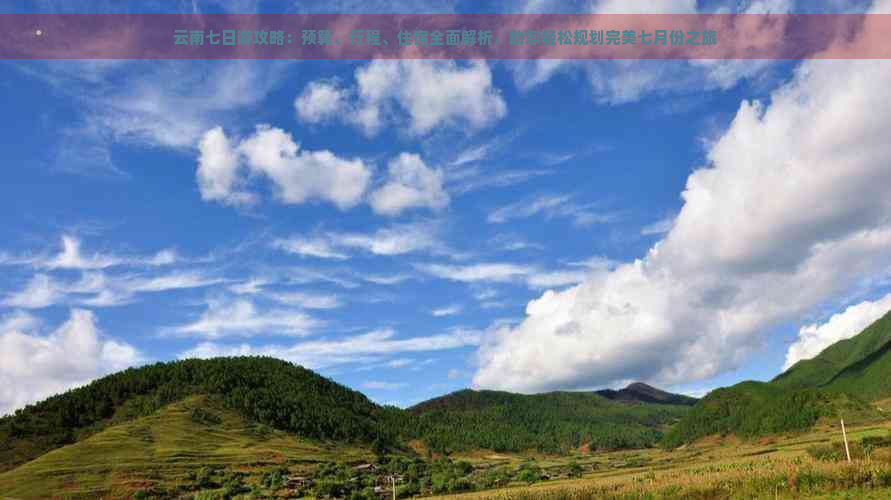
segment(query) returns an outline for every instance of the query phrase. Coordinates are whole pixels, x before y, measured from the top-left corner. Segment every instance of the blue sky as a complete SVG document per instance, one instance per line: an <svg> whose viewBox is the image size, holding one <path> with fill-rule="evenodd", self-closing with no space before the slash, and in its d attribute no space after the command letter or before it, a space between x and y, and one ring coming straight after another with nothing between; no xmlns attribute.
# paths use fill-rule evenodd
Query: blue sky
<svg viewBox="0 0 891 500"><path fill-rule="evenodd" d="M886 140L889 65L882 61L715 61L375 61L4 61L0 68L5 119L0 127L3 158L0 308L0 409L6 411L128 365L193 356L267 354L302 363L381 402L405 405L468 386L529 392L616 387L637 379L692 394L747 378L768 379L791 363L857 331L889 309L891 207L879 188L889 180ZM670 12L714 11L721 2L649 2ZM791 1L735 4L739 11L804 11ZM220 4L152 5L151 12L219 11ZM484 11L557 11L567 7L532 1L521 8L490 5ZM244 3L237 11L288 12L294 6ZM882 5L832 2L832 11L880 9ZM618 8L605 0L575 7L598 12ZM41 11L72 11L65 3L41 6ZM330 7L348 12L358 8L345 3ZM466 4L440 6L467 13Z"/></svg>

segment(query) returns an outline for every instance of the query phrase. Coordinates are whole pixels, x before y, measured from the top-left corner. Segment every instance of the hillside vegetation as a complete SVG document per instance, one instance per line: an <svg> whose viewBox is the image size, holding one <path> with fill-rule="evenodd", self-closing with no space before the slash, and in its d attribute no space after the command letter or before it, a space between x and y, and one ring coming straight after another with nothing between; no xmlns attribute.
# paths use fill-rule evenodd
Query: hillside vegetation
<svg viewBox="0 0 891 500"><path fill-rule="evenodd" d="M820 388L831 391L850 393L871 400L891 397L891 311L857 335L831 345L814 358L800 361L772 381L775 385L791 389L808 388Z"/></svg>
<svg viewBox="0 0 891 500"><path fill-rule="evenodd" d="M415 434L436 451L451 451L481 448L499 451L516 451L532 449L547 452L564 452L584 446L594 449L641 448L654 445L662 436L661 429L674 422L689 410L689 406L616 402L595 393L571 392L557 392L534 395L525 395L496 391L480 391L464 390L422 403L409 409Z"/></svg>
<svg viewBox="0 0 891 500"><path fill-rule="evenodd" d="M225 487L231 492L244 491L250 486L261 486L249 481L279 468L284 464L295 464L298 470L334 461L364 461L373 456L366 448L307 440L258 424L248 422L217 399L204 396L192 396L166 406L148 416L111 426L83 440L47 453L36 459L0 475L0 497L53 499L65 491L65 498L133 498L138 491L148 495L175 498L195 491Z"/></svg>
<svg viewBox="0 0 891 500"><path fill-rule="evenodd" d="M891 396L891 312L854 337L840 341L828 347L814 358L800 361L768 383L750 381L713 391L700 401L665 437L662 444L667 447L675 447L712 434L731 434L746 438L786 432L799 432L809 429L822 417L843 417L848 420L877 418L881 415L867 402Z"/></svg>
<svg viewBox="0 0 891 500"><path fill-rule="evenodd" d="M500 451L538 450L548 452L566 451L583 445L598 449L639 448L653 445L661 436L661 429L683 415L689 407L636 402L633 398L675 400L682 397L644 386L616 391L622 401L613 401L595 393L555 393L530 396L489 391L464 391L423 403L408 411L376 405L363 395L306 369L281 360L259 357L235 357L160 363L122 371L17 411L14 415L0 418L0 473L67 444L75 443L113 425L150 415L169 404L194 395L208 396L248 421L310 439L365 445L380 453L404 447L408 442L419 441L432 451L443 452L483 448Z"/></svg>
<svg viewBox="0 0 891 500"><path fill-rule="evenodd" d="M120 372L22 409L0 420L0 471L6 470L61 446L73 443L110 425L150 414L170 403L192 395L217 396L224 406L252 421L304 437L349 442L370 442L383 439L387 411L371 402L363 395L296 365L271 358L239 357L159 363Z"/></svg>

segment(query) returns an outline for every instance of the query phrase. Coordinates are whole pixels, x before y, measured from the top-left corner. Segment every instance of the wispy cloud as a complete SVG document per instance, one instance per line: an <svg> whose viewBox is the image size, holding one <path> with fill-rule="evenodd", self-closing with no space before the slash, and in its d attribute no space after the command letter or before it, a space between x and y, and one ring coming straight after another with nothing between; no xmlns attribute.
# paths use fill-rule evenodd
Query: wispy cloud
<svg viewBox="0 0 891 500"><path fill-rule="evenodd" d="M587 226L595 224L602 224L614 222L619 219L620 214L615 212L603 212L597 210L597 204L592 203L580 204L574 201L573 195L543 195L509 204L492 211L487 217L488 223L501 224L516 219L527 218L540 215L547 219L560 218L568 218L577 226Z"/></svg>
<svg viewBox="0 0 891 500"><path fill-rule="evenodd" d="M417 264L416 268L423 272L442 279L466 283L500 283L523 282L530 288L535 289L558 288L577 284L583 281L590 270L582 269L577 266L573 268L560 270L545 270L535 266L501 262L488 262L465 265L427 264Z"/></svg>
<svg viewBox="0 0 891 500"><path fill-rule="evenodd" d="M435 222L413 222L415 223L394 224L369 233L347 232L330 232L308 236L300 235L273 240L272 246L285 252L305 257L314 257L324 259L344 260L350 258L352 252L358 251L381 256L392 256L424 251L439 253L445 252L444 246L438 237L438 228Z"/></svg>
<svg viewBox="0 0 891 500"><path fill-rule="evenodd" d="M408 386L408 384L403 382L389 382L372 380L372 381L363 382L362 386L363 388L373 390L381 390L390 391L402 389Z"/></svg>
<svg viewBox="0 0 891 500"><path fill-rule="evenodd" d="M474 330L454 330L448 333L418 337L398 338L392 329L374 330L361 335L338 339L305 341L287 345L268 345L254 346L247 344L227 345L210 342L202 343L180 354L181 358L196 357L203 358L221 356L244 355L268 355L291 361L313 369L323 368L343 364L380 361L398 353L438 351L478 345L483 332Z"/></svg>
<svg viewBox="0 0 891 500"><path fill-rule="evenodd" d="M306 336L325 323L308 315L300 309L264 309L256 306L253 301L244 299L228 300L208 300L206 309L195 322L167 329L162 333L196 336L212 339L233 336L277 335L286 336Z"/></svg>
<svg viewBox="0 0 891 500"><path fill-rule="evenodd" d="M452 316L458 314L463 311L463 307L459 304L454 304L443 307L434 309L430 312L432 316L439 317Z"/></svg>

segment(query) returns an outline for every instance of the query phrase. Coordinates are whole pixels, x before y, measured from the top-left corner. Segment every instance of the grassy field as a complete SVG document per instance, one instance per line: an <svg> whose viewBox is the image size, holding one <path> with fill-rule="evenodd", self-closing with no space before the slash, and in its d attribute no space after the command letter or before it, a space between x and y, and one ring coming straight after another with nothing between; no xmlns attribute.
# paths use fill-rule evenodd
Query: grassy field
<svg viewBox="0 0 891 500"><path fill-rule="evenodd" d="M338 463L353 471L353 465L376 460L367 449L305 440L261 426L251 425L206 397L193 397L169 406L151 416L109 428L77 444L58 449L0 476L0 498L150 498L160 493L169 498L229 498L223 492L238 492L237 498L300 498L301 493L279 484L269 487L270 474L311 477L315 471ZM504 454L482 451L452 455L453 462L469 462L467 477L473 484L492 471L508 471L503 488L456 495L449 498L553 499L668 498L710 499L715 498L891 498L891 448L883 448L864 458L862 448L856 448L854 463L815 460L807 448L837 444L842 437L836 422L824 422L811 432L749 441L711 437L672 451L653 449L606 452L580 452L572 456L554 456L535 453ZM848 437L857 447L863 438L891 436L891 421L849 426ZM519 480L521 471L533 464L542 480L530 485ZM567 478L573 467L582 477ZM389 490L373 494L389 497Z"/></svg>
<svg viewBox="0 0 891 500"><path fill-rule="evenodd" d="M58 449L0 476L0 498L130 498L141 491L149 492L158 490L187 492L200 487L201 478L197 472L244 474L248 481L261 477L264 471L285 466L295 471L308 470L322 462L366 461L370 454L360 449L298 439L291 435L260 426L247 425L241 417L226 410L204 397L194 397L171 405L153 415L110 428L78 443ZM202 416L213 421L204 423Z"/></svg>
<svg viewBox="0 0 891 500"><path fill-rule="evenodd" d="M479 464L518 464L533 457L545 471L558 472L569 461L575 461L587 471L581 478L546 481L530 485L514 484L502 489L447 496L447 498L524 500L529 499L563 500L576 499L650 499L799 498L891 499L891 455L885 453L879 458L855 459L853 463L819 461L808 455L807 448L816 445L841 442L840 426L825 423L813 431L805 434L768 438L755 442L744 442L734 438L711 438L674 451L651 449L645 450L588 454L565 458L474 454L463 458ZM891 431L891 422L851 427L848 433L850 442L857 442L868 436L888 436Z"/></svg>

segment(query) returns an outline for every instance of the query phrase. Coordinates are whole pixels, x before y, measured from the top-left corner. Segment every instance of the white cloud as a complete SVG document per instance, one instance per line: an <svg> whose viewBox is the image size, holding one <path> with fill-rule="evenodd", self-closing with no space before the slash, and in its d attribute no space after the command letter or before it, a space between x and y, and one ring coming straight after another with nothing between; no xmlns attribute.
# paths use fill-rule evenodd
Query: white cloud
<svg viewBox="0 0 891 500"><path fill-rule="evenodd" d="M487 218L488 223L498 224L505 223L511 220L531 217L541 215L547 219L560 218L569 218L576 226L586 226L613 222L618 218L618 214L612 213L601 213L594 211L595 204L581 204L575 203L571 195L543 195L503 206L491 212Z"/></svg>
<svg viewBox="0 0 891 500"><path fill-rule="evenodd" d="M197 175L203 198L236 205L248 204L256 200L256 195L239 189L248 180L239 174L243 165L252 175L264 177L271 181L274 188L275 197L283 204L300 204L315 200L329 201L342 210L353 207L361 201L368 186L371 175L370 169L359 159L343 159L326 150L316 151L302 151L290 134L281 129L259 124L254 133L234 147L219 127L206 132L201 142Z"/></svg>
<svg viewBox="0 0 891 500"><path fill-rule="evenodd" d="M390 391L397 390L405 388L409 384L403 383L399 383L379 381L367 381L362 384L362 388L373 390L385 390Z"/></svg>
<svg viewBox="0 0 891 500"><path fill-rule="evenodd" d="M319 238L317 237L311 238L296 236L288 238L274 240L273 246L288 253L294 254L303 257L311 257L327 259L344 260L350 258L347 254L337 251L333 246L332 242L325 238Z"/></svg>
<svg viewBox="0 0 891 500"><path fill-rule="evenodd" d="M374 284L386 286L396 285L412 278L411 276L406 274L380 275L367 275L363 277L364 280Z"/></svg>
<svg viewBox="0 0 891 500"><path fill-rule="evenodd" d="M65 234L60 237L61 247L57 253L53 255L45 252L35 255L29 255L14 257L6 253L0 253L0 265L25 265L40 269L51 270L98 270L120 266L160 267L177 263L182 260L173 249L164 249L151 256L124 256L95 252L91 254L85 254L82 250L82 241L76 236Z"/></svg>
<svg viewBox="0 0 891 500"><path fill-rule="evenodd" d="M255 194L242 190L246 180L239 173L242 167L238 153L232 145L221 127L215 127L205 133L199 144L199 153L198 168L196 174L202 199L208 201L218 201L233 205L250 205L255 203L259 200Z"/></svg>
<svg viewBox="0 0 891 500"><path fill-rule="evenodd" d="M62 250L58 255L41 264L45 267L52 269L100 269L117 265L123 262L117 257L98 254L87 256L82 255L80 251L80 242L77 238L70 236L62 236Z"/></svg>
<svg viewBox="0 0 891 500"><path fill-rule="evenodd" d="M410 366L414 364L414 360L407 358L398 358L388 361L386 364L387 367L392 368L402 368Z"/></svg>
<svg viewBox="0 0 891 500"><path fill-rule="evenodd" d="M295 99L294 104L298 117L302 120L309 123L318 123L332 118L341 113L348 112L347 105L347 92L337 87L334 83L322 81L308 83L304 91Z"/></svg>
<svg viewBox="0 0 891 500"><path fill-rule="evenodd" d="M72 304L99 307L116 306L132 302L136 294L205 287L222 282L221 278L210 277L198 272L186 272L176 271L154 276L138 275L107 275L100 271L83 272L79 280L69 281L56 279L46 274L36 274L21 291L12 293L4 299L3 304L7 306L34 309L60 304Z"/></svg>
<svg viewBox="0 0 891 500"><path fill-rule="evenodd" d="M389 122L408 120L407 129L411 135L424 135L441 126L464 126L472 130L488 126L506 114L506 105L498 90L493 87L491 71L485 61L477 60L461 65L449 60L389 60L377 59L356 70L354 90L340 90L325 82L311 82L297 100L298 116L309 122L320 121L340 111L340 115L370 136L375 135ZM352 102L344 102L348 94L355 96Z"/></svg>
<svg viewBox="0 0 891 500"><path fill-rule="evenodd" d="M449 333L421 337L405 338L398 338L393 330L385 329L342 339L305 341L290 345L276 345L254 346L243 344L232 346L208 342L204 342L181 354L181 358L197 357L202 358L221 356L246 355L267 355L290 361L312 369L319 369L342 364L377 361L384 357L399 353L447 350L477 345L482 332L475 331L455 330Z"/></svg>
<svg viewBox="0 0 891 500"><path fill-rule="evenodd" d="M206 309L196 321L169 329L170 333L202 337L212 339L231 336L240 336L245 337L259 335L305 336L324 324L321 320L316 319L299 310L293 309L260 309L251 301L246 299L224 300L213 299L208 301Z"/></svg>
<svg viewBox="0 0 891 500"><path fill-rule="evenodd" d="M668 233L672 228L674 221L674 217L667 217L645 226L641 230L641 235L645 236L658 235L662 235Z"/></svg>
<svg viewBox="0 0 891 500"><path fill-rule="evenodd" d="M386 183L371 194L370 205L376 213L392 216L397 215L407 209L419 207L427 207L434 210L438 210L448 205L449 197L443 188L443 175L441 171L427 166L418 155L403 153L390 161L388 167L388 179Z"/></svg>
<svg viewBox="0 0 891 500"><path fill-rule="evenodd" d="M479 282L509 282L526 276L532 273L532 268L525 266L507 263L483 263L463 266L455 265L431 264L417 265L418 269L439 278L468 283Z"/></svg>
<svg viewBox="0 0 891 500"><path fill-rule="evenodd" d="M47 307L60 301L64 296L64 290L53 280L47 274L38 274L33 277L21 291L11 294L4 300L3 304L10 307L18 307L32 309Z"/></svg>
<svg viewBox="0 0 891 500"><path fill-rule="evenodd" d="M377 230L371 233L330 232L309 237L297 236L274 240L273 246L286 252L303 256L342 260L350 257L349 250L359 250L376 255L389 256L399 255L423 251L442 251L441 244L437 237L437 229L435 224L430 222L414 222L416 223L395 224Z"/></svg>
<svg viewBox="0 0 891 500"><path fill-rule="evenodd" d="M883 190L891 181L887 160L891 150L884 131L891 127L891 101L882 82L891 80L891 65L883 61L811 60L802 63L792 80L773 93L770 105L743 101L731 126L708 152L709 166L691 173L683 194L684 204L671 230L643 258L591 276L582 284L558 293L550 291L528 304L523 323L488 336L479 353L479 369L474 378L475 386L532 392L557 388L599 387L630 379L669 384L706 379L741 366L771 327L812 312L816 307L891 270L891 202Z"/></svg>
<svg viewBox="0 0 891 500"><path fill-rule="evenodd" d="M866 301L849 307L842 312L834 315L825 323L806 325L800 329L797 341L789 347L783 368L785 370L791 367L800 360L813 358L829 346L841 340L855 336L871 324L891 311L891 293L875 301Z"/></svg>
<svg viewBox="0 0 891 500"><path fill-rule="evenodd" d="M452 304L444 307L433 309L431 312L432 315L436 317L442 317L455 315L460 313L464 308L459 304Z"/></svg>
<svg viewBox="0 0 891 500"><path fill-rule="evenodd" d="M233 293L240 295L254 295L262 292L264 286L270 284L270 281L258 278L254 278L229 286L228 289Z"/></svg>
<svg viewBox="0 0 891 500"><path fill-rule="evenodd" d="M261 102L273 88L285 68L293 63L286 61L173 61L59 61L22 61L13 67L51 87L54 92L69 98L81 112L59 132L59 142L50 146L53 168L70 173L128 178L128 171L115 163L111 145L116 142L184 149L194 148L203 133L215 124L235 123L237 112Z"/></svg>
<svg viewBox="0 0 891 500"><path fill-rule="evenodd" d="M269 295L272 299L284 305L306 309L333 309L341 307L343 304L337 296L332 294L317 294L302 292L280 292Z"/></svg>
<svg viewBox="0 0 891 500"><path fill-rule="evenodd" d="M516 85L522 90L528 90L544 83L561 73L578 73L587 81L595 101L602 104L617 105L637 101L649 95L690 94L693 88L698 92L731 88L741 81L758 78L773 66L773 60L733 60L729 59L709 60L653 60L631 59L601 60L536 59L512 61L510 65ZM624 0L602 0L583 3L584 13L603 14L691 14L708 12L714 7L708 6L699 11L695 0L639 0L632 2ZM790 12L793 2L785 0L742 2L733 6L733 11L752 14L769 12L781 14ZM553 6L539 6L532 11L553 10ZM767 30L776 28L766 24L761 28ZM538 0L532 4L542 3Z"/></svg>
<svg viewBox="0 0 891 500"><path fill-rule="evenodd" d="M530 275L527 281L531 288L540 289L562 288L566 286L573 285L583 282L588 273L587 270L573 269L569 270L542 272L538 272Z"/></svg>
<svg viewBox="0 0 891 500"><path fill-rule="evenodd" d="M560 287L577 284L583 281L590 270L581 269L557 270L543 270L534 266L500 262L491 262L465 265L425 264L415 265L418 269L438 278L467 283L504 283L522 281L526 283L529 288L538 289Z"/></svg>
<svg viewBox="0 0 891 500"><path fill-rule="evenodd" d="M5 318L0 324L0 405L0 416L16 409L79 385L112 371L117 371L141 362L141 357L136 349L123 342L103 338L97 326L95 316L88 310L72 309L68 320L57 329L47 335L41 335L33 331L36 325L34 320L20 314Z"/></svg>

